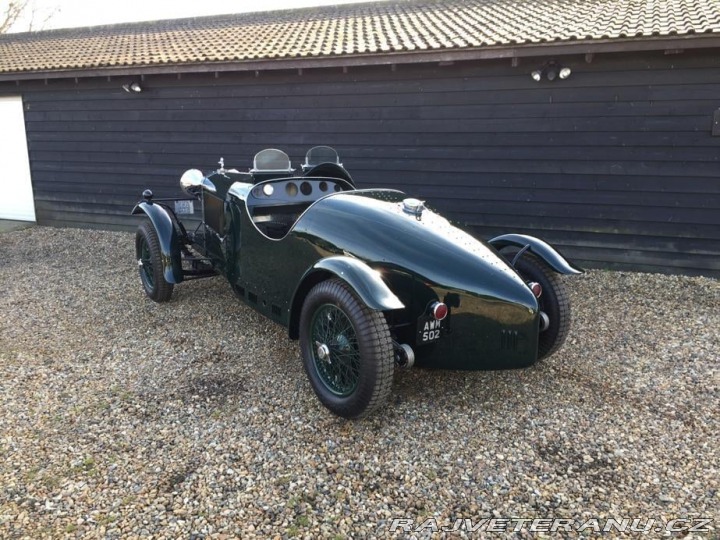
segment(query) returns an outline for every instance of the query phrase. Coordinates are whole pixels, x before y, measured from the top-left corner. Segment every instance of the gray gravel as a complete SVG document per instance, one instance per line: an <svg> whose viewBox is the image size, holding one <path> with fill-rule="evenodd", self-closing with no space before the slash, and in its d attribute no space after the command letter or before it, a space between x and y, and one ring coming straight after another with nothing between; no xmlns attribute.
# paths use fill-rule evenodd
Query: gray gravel
<svg viewBox="0 0 720 540"><path fill-rule="evenodd" d="M720 282L713 279L596 271L568 280L575 311L574 327L565 349L533 368L506 372L435 372L418 370L397 373L389 407L368 419L352 423L335 418L318 403L303 373L297 345L286 338L285 332L238 302L222 277L181 284L169 304L156 305L144 297L133 262L133 235L123 233L37 228L0 234L0 538L82 537L227 538L333 538L387 536L391 518L437 519L442 526L457 518L570 518L580 522L590 518L716 518L709 538L717 538L720 513L720 376Z"/></svg>

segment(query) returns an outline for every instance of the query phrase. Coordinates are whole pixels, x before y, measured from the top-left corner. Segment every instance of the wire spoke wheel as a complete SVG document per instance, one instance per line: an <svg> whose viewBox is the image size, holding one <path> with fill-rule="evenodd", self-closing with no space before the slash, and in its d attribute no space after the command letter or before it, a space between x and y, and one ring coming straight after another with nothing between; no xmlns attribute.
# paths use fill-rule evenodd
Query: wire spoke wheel
<svg viewBox="0 0 720 540"><path fill-rule="evenodd" d="M358 418L368 414L386 402L391 389L394 366L392 342L388 325L382 312L372 310L358 299L349 285L337 278L321 282L311 289L304 301L300 317L300 341L305 371L316 394L322 403L335 414L347 418Z"/></svg>
<svg viewBox="0 0 720 540"><path fill-rule="evenodd" d="M141 236L140 242L139 257L138 262L140 269L141 278L146 286L149 288L153 288L154 284L154 271L149 247L146 238Z"/></svg>
<svg viewBox="0 0 720 540"><path fill-rule="evenodd" d="M340 396L346 396L351 394L357 386L359 378L359 372L360 356L355 331L346 314L336 306L328 304L322 306L315 312L311 325L311 338L313 343L318 346L313 351L313 358L319 377L329 390ZM327 347L327 354L323 353L322 345Z"/></svg>
<svg viewBox="0 0 720 540"><path fill-rule="evenodd" d="M149 220L145 220L139 227L136 234L136 258L140 279L147 296L157 302L164 302L169 300L173 291L173 284L166 281L163 273L162 254L158 237L154 226Z"/></svg>

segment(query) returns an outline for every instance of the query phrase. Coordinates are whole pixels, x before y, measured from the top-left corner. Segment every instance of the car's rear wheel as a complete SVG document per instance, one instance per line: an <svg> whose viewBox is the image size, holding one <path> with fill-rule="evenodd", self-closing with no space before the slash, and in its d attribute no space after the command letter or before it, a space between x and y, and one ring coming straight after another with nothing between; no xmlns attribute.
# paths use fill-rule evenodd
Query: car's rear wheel
<svg viewBox="0 0 720 540"><path fill-rule="evenodd" d="M548 357L557 351L564 343L570 330L571 318L571 311L569 295L560 275L555 272L546 264L535 256L526 253L515 263L515 267L526 282L538 282L542 288L542 294L538 300L540 311L546 313L548 323L547 328L541 331L539 335L538 352L538 360Z"/></svg>
<svg viewBox="0 0 720 540"><path fill-rule="evenodd" d="M374 311L358 300L348 285L337 279L331 279L315 286L309 293L302 307L300 322L300 342L305 370L315 393L323 404L334 413L344 418L358 418L368 414L386 402L391 390L394 366L393 348L389 328L382 312Z"/></svg>
<svg viewBox="0 0 720 540"><path fill-rule="evenodd" d="M148 297L157 302L165 302L169 300L172 294L174 285L166 281L163 274L162 261L162 255L157 234L153 225L149 220L145 220L139 227L136 233L136 257L140 278L144 289Z"/></svg>

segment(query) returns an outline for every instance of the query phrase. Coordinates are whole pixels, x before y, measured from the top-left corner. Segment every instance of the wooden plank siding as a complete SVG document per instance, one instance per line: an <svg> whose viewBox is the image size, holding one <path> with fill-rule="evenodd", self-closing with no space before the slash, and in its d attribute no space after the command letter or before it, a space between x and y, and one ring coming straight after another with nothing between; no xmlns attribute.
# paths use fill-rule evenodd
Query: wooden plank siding
<svg viewBox="0 0 720 540"><path fill-rule="evenodd" d="M599 55L589 64L580 56L560 60L574 70L569 80L535 83L528 74L544 62L523 59L517 68L508 61L463 62L450 66L427 65L361 68L270 72L219 75L146 76L141 94L128 94L119 87L130 79L96 79L0 85L0 93L22 92L38 220L41 225L133 228L138 221L127 214L144 187L151 187L159 197L179 194L178 179L187 168L214 169L221 155L229 166L248 169L254 153L269 146L284 149L298 166L308 148L319 143L334 146L360 187L394 187L425 200L451 218L465 222L483 237L511 231L533 234L545 239L583 266L720 276L720 137L711 136L713 112L720 107L720 54L688 51L677 55L654 53Z"/></svg>

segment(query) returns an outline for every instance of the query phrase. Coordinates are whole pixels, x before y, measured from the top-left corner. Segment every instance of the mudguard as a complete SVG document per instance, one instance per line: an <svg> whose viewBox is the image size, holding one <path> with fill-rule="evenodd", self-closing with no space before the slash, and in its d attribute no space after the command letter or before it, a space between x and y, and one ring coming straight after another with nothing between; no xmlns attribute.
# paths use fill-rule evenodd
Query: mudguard
<svg viewBox="0 0 720 540"><path fill-rule="evenodd" d="M179 239L169 212L159 204L150 202L140 202L133 208L132 213L134 215L145 213L152 223L156 231L161 249L163 272L165 280L169 283L177 284L183 281L183 275Z"/></svg>
<svg viewBox="0 0 720 540"><path fill-rule="evenodd" d="M382 311L400 309L404 308L404 305L382 280L378 272L360 260L345 256L334 256L320 260L313 266L313 270L325 270L332 273L349 284L360 298L370 309Z"/></svg>
<svg viewBox="0 0 720 540"><path fill-rule="evenodd" d="M305 297L312 287L332 275L345 281L357 295L370 309L384 311L403 309L405 306L383 281L378 272L360 260L346 256L331 256L316 262L304 275L295 291L291 304L289 331L291 339L297 339L300 314Z"/></svg>
<svg viewBox="0 0 720 540"><path fill-rule="evenodd" d="M496 249L500 250L506 247L511 246L522 248L529 246L528 251L532 253L544 261L556 272L568 275L585 273L582 269L576 267L567 261L560 253L547 243L537 238L531 236L519 234L507 234L493 238L487 242Z"/></svg>

